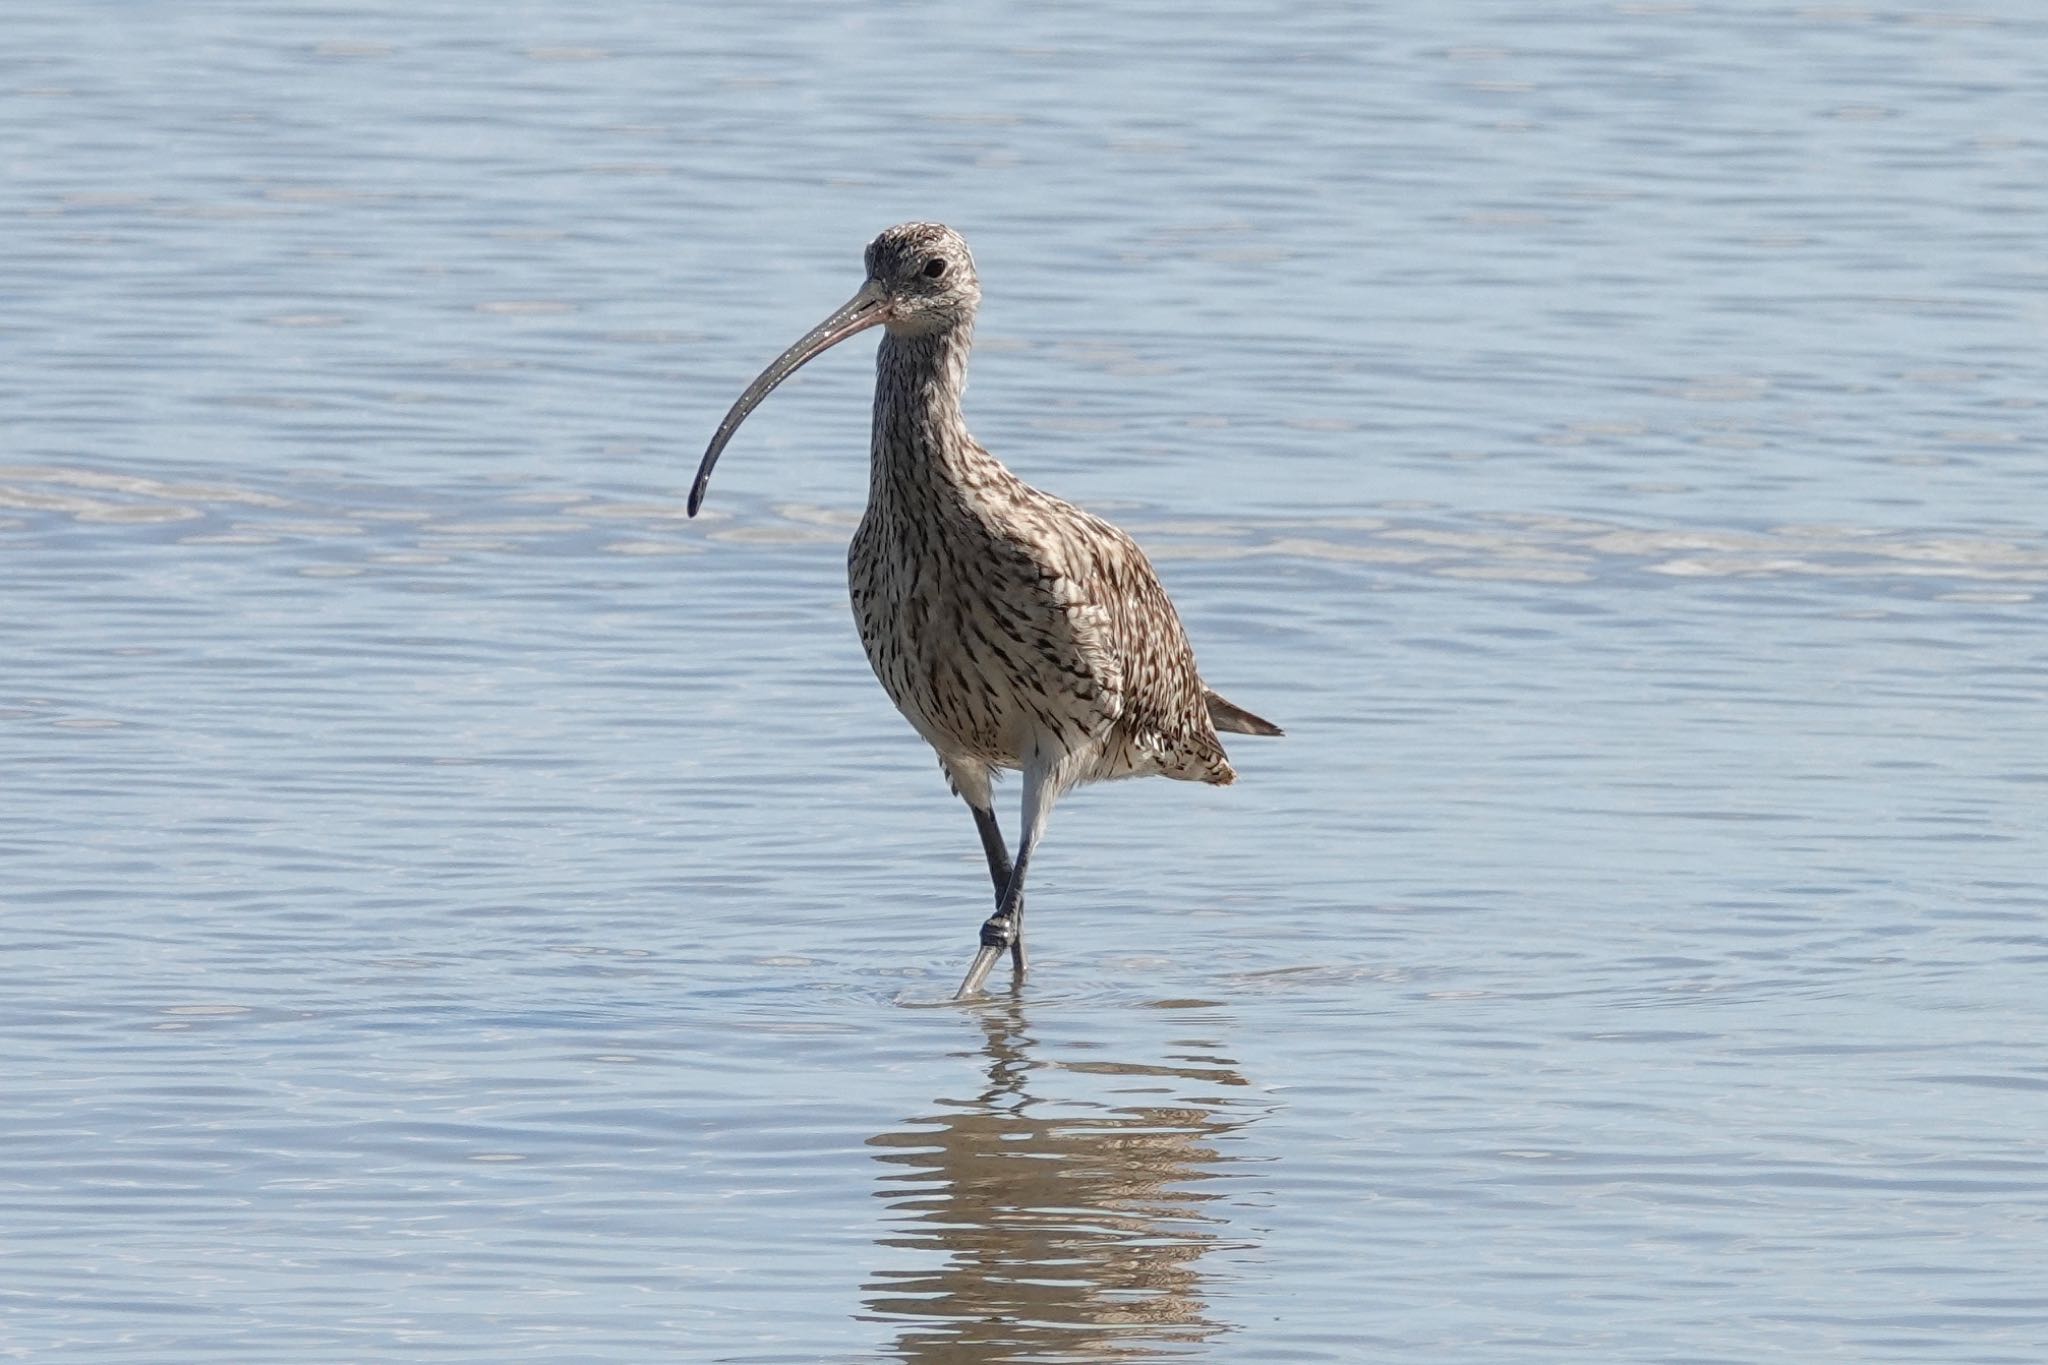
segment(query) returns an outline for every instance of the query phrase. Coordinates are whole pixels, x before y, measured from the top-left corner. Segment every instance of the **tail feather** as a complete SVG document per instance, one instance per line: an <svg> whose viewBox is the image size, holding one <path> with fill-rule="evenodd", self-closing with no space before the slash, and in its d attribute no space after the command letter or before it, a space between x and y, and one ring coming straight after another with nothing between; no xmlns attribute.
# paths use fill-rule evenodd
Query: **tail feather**
<svg viewBox="0 0 2048 1365"><path fill-rule="evenodd" d="M1214 691L1204 687L1205 700L1212 723L1221 732L1271 737L1283 736L1284 732L1280 727L1230 702Z"/></svg>

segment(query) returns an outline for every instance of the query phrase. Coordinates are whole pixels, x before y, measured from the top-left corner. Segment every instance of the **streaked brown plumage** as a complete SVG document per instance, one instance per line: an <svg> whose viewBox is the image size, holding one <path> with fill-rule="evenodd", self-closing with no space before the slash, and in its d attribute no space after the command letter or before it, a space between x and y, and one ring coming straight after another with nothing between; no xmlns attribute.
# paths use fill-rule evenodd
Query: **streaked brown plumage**
<svg viewBox="0 0 2048 1365"><path fill-rule="evenodd" d="M856 625L872 668L896 706L935 751L954 788L975 814L999 902L959 995L975 994L997 956L1007 947L1020 979L1025 967L1021 922L1025 872L1054 800L1076 783L1152 774L1223 785L1235 776L1216 731L1276 736L1281 730L1226 701L1203 684L1179 617L1141 550L1117 527L1023 483L970 436L959 409L980 287L966 243L943 224L909 223L885 231L866 250L867 279L858 293L763 372L731 408L705 453L688 505L694 516L717 458L746 414L791 372L838 341L876 324L886 328L878 353L868 507L849 549L849 578ZM1023 824L1017 861L1011 865L992 811L992 780L1005 768L1024 774Z"/></svg>

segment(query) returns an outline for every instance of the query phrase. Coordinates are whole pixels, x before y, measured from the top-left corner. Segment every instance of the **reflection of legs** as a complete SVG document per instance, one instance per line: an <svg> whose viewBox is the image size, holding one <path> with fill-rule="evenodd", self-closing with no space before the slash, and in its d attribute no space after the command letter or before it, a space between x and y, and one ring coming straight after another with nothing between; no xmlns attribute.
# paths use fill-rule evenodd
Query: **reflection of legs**
<svg viewBox="0 0 2048 1365"><path fill-rule="evenodd" d="M1011 955L1015 978L1021 981L1027 966L1022 934L1023 897L1028 864L1060 787L1053 765L1035 759L1024 767L1022 832L1018 854L998 901L997 911L982 926L980 947L955 999L977 994L999 955L1007 948ZM985 850L994 821L990 813L984 832ZM983 814L977 810L977 821L980 825ZM992 875L996 864L991 852Z"/></svg>

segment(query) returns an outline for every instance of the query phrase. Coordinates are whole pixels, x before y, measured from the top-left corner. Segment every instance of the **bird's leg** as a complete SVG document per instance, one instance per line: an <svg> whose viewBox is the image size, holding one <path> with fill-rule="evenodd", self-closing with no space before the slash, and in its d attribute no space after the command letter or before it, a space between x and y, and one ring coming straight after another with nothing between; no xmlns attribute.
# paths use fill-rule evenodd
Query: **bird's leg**
<svg viewBox="0 0 2048 1365"><path fill-rule="evenodd" d="M1015 978L1021 981L1027 965L1022 935L1024 887L1029 862L1058 789L1051 766L1034 763L1024 769L1023 826L1018 855L998 899L996 912L982 925L979 949L954 999L962 999L978 993L998 957L1007 949L1011 955ZM981 811L977 810L977 822L983 829L985 850L996 822L990 812L984 825ZM990 852L991 872L995 870L994 852ZM992 835L1000 843L1000 833Z"/></svg>
<svg viewBox="0 0 2048 1365"><path fill-rule="evenodd" d="M999 913L1006 890L1013 876L1013 867L996 818L991 808L970 806L981 838L993 885ZM1012 911L1009 929L996 924L997 915L984 925L983 942L988 943L994 938L1009 936L1014 975L1021 978L1026 968L1021 930L1022 897Z"/></svg>
<svg viewBox="0 0 2048 1365"><path fill-rule="evenodd" d="M1013 874L1013 867L998 824L992 809L972 807L987 859L999 911ZM1026 970L1026 958L1022 934L1023 904L1021 894L1011 913L1010 947L1014 976L1021 979ZM989 931L985 925L983 943L989 942Z"/></svg>
<svg viewBox="0 0 2048 1365"><path fill-rule="evenodd" d="M984 850L996 897L999 903L1012 874L1012 864L998 823L993 810L987 807L970 805Z"/></svg>
<svg viewBox="0 0 2048 1365"><path fill-rule="evenodd" d="M1013 908L1012 919L1014 934L1010 949L1013 968L1013 983L1021 983L1027 972L1027 956L1024 941L1022 919L1024 905L1021 894Z"/></svg>
<svg viewBox="0 0 2048 1365"><path fill-rule="evenodd" d="M1024 961L1021 931L1021 913L1024 881L1032 845L1027 840L1020 851L995 913L982 924L978 951L954 999L963 999L978 993L997 960L1006 949L1011 953L1015 973L1021 978Z"/></svg>

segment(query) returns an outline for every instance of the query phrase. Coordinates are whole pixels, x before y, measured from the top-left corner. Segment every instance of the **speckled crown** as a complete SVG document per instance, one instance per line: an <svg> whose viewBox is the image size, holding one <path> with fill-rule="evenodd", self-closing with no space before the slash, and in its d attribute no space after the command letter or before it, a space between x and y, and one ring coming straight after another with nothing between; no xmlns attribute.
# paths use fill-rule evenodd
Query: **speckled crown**
<svg viewBox="0 0 2048 1365"><path fill-rule="evenodd" d="M925 258L936 253L973 272L973 260L964 238L945 224L930 222L910 222L891 227L877 236L866 248L865 259L868 274L877 278L886 278L913 270Z"/></svg>

